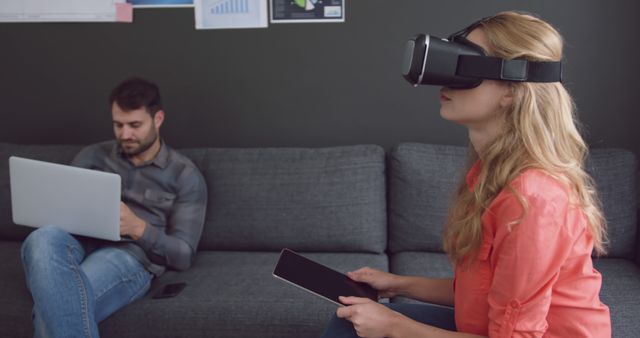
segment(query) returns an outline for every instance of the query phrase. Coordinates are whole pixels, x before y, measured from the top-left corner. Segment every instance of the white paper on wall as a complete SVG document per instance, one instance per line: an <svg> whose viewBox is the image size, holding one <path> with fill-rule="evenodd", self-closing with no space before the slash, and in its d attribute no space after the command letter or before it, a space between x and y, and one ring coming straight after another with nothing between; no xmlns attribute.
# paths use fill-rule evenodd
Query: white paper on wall
<svg viewBox="0 0 640 338"><path fill-rule="evenodd" d="M114 22L118 21L127 22L131 22L132 18L132 6L124 0L0 0L0 21L5 22Z"/></svg>

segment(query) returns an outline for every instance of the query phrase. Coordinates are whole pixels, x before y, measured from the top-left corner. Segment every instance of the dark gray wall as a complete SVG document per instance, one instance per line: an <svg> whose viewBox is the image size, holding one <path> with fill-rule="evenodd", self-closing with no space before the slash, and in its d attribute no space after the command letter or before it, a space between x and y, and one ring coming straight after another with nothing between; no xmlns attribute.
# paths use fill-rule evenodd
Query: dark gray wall
<svg viewBox="0 0 640 338"><path fill-rule="evenodd" d="M281 24L259 29L195 31L193 9L136 9L133 24L69 23L0 23L0 118L0 141L26 143L60 143L83 144L111 138L110 116L106 98L111 88L124 77L135 75L148 77L160 83L168 115L162 134L174 147L216 146L231 147L300 146L310 147L365 143L379 144L387 148L399 142L412 141L447 144L467 144L465 129L440 119L437 87L412 88L400 76L401 59L405 40L419 31L443 37L479 18L501 10L518 9L534 12L553 23L566 38L565 84L574 95L590 145L627 148L640 155L639 113L635 103L640 56L637 20L640 2L633 0L498 1L434 0L347 0L347 21L342 24Z"/></svg>

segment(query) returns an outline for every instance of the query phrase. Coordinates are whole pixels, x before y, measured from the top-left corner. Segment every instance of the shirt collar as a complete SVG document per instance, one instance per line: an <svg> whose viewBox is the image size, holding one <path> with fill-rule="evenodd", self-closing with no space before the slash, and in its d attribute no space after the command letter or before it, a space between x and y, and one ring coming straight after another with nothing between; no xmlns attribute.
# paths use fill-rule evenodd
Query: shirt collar
<svg viewBox="0 0 640 338"><path fill-rule="evenodd" d="M155 165L163 169L168 165L169 159L169 152L168 147L163 140L160 140L160 145L161 147L157 155L151 160L147 162L142 164L141 166L151 165ZM123 154L119 146L117 141L114 141L113 149L112 151L112 155L114 158L123 160L131 164L127 156Z"/></svg>

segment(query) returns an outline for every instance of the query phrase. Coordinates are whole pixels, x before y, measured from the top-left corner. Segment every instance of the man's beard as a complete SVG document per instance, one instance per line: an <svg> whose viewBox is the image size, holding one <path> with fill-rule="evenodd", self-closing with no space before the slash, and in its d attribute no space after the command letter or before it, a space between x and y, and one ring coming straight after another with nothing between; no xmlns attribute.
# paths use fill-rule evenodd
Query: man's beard
<svg viewBox="0 0 640 338"><path fill-rule="evenodd" d="M139 146L130 150L129 150L123 146L123 140L119 140L119 145L122 152L129 157L136 156L148 150L155 142L159 138L155 130L153 130L148 137L139 142Z"/></svg>

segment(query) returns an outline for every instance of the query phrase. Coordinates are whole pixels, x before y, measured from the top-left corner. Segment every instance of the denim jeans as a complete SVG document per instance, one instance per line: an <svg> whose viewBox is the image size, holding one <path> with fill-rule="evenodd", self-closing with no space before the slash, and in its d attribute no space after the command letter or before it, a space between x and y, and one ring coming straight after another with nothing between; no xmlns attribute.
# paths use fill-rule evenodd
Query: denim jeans
<svg viewBox="0 0 640 338"><path fill-rule="evenodd" d="M22 244L22 259L26 277L27 286L31 293L34 302L33 313L33 323L36 337L98 337L98 323L122 307L145 295L149 289L153 275L145 269L143 265L127 252L115 247L93 245L97 240L77 238L54 226L46 226L32 232Z"/></svg>
<svg viewBox="0 0 640 338"><path fill-rule="evenodd" d="M419 322L451 331L456 331L454 312L452 308L428 304L389 303L385 305L391 309ZM352 324L347 320L339 318L334 314L322 338L353 338L358 337Z"/></svg>

